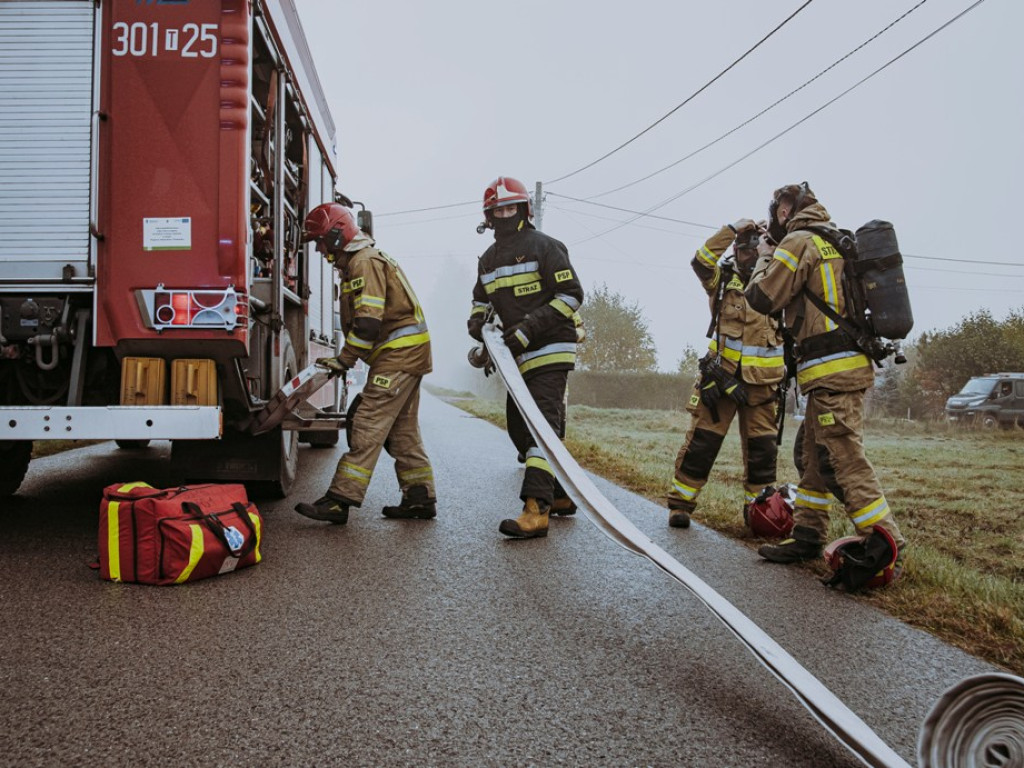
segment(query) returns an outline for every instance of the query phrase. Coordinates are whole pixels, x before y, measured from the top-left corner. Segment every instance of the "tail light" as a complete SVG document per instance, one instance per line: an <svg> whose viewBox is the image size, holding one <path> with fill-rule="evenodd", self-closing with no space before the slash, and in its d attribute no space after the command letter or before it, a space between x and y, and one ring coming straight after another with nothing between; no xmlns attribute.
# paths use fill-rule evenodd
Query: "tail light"
<svg viewBox="0 0 1024 768"><path fill-rule="evenodd" d="M232 286L226 289L167 289L159 284L156 289L150 290L143 289L136 292L143 318L147 326L159 331L170 329L217 329L232 330L246 321L248 314L248 302L244 294L238 294Z"/></svg>

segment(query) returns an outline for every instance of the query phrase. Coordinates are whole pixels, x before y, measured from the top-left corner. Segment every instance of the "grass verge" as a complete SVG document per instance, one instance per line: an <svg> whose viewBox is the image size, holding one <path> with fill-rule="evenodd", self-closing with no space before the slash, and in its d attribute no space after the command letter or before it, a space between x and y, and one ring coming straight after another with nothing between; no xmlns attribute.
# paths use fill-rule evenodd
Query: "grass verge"
<svg viewBox="0 0 1024 768"><path fill-rule="evenodd" d="M865 601L970 653L1017 674L1024 674L1024 515L1020 515L1017 483L1024 460L1024 439L1019 432L955 432L942 427L899 422L869 424L865 438L868 452L907 540L904 577L885 589L849 598ZM680 412L570 407L566 446L582 467L662 505L675 458L685 436L689 416ZM695 516L698 521L753 548L763 542L750 534L742 522L742 471L738 429L732 428L725 442ZM504 402L438 392L457 407L504 428ZM798 480L791 461L795 425L788 425L780 452L779 482ZM833 509L830 532L834 538L852 533L852 528L840 506ZM829 573L822 560L799 566L820 577Z"/></svg>

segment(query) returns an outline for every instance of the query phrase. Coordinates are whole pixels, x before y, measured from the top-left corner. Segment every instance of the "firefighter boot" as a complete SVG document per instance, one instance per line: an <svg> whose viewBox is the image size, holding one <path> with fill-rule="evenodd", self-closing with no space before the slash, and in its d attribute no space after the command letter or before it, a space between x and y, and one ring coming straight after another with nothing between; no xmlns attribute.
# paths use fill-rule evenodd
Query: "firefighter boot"
<svg viewBox="0 0 1024 768"><path fill-rule="evenodd" d="M757 551L760 556L772 562L788 564L815 559L822 555L822 542L815 530L806 526L797 525L792 532L792 537L775 544L762 545Z"/></svg>
<svg viewBox="0 0 1024 768"><path fill-rule="evenodd" d="M430 497L426 485L415 485L407 488L398 506L384 506L382 511L383 516L392 519L433 519L436 515L436 499Z"/></svg>
<svg viewBox="0 0 1024 768"><path fill-rule="evenodd" d="M695 506L684 507L669 507L669 519L668 523L670 527L677 528L689 528L691 520L690 516Z"/></svg>
<svg viewBox="0 0 1024 768"><path fill-rule="evenodd" d="M311 519L325 521L340 525L347 524L350 502L346 499L340 499L326 494L313 503L300 503L295 506L295 511Z"/></svg>
<svg viewBox="0 0 1024 768"><path fill-rule="evenodd" d="M550 514L558 516L571 516L576 514L577 510L577 505L567 496L555 498L550 508Z"/></svg>
<svg viewBox="0 0 1024 768"><path fill-rule="evenodd" d="M506 519L501 522L499 530L502 534L514 538L523 538L546 537L548 532L550 505L535 498L527 498L521 515L515 519Z"/></svg>

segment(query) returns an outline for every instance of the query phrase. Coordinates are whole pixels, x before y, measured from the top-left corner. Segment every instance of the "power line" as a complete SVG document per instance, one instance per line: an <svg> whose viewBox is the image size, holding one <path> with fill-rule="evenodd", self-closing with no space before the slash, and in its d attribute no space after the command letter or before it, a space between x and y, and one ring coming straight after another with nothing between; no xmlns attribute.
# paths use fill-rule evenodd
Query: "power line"
<svg viewBox="0 0 1024 768"><path fill-rule="evenodd" d="M647 175L623 185L589 197L588 200L606 196L638 184L662 173L697 155L745 127L776 107L826 74L838 65L868 45L923 5L928 0L921 0L918 3L886 26L813 77L732 129L710 142L668 165Z"/></svg>
<svg viewBox="0 0 1024 768"><path fill-rule="evenodd" d="M476 205L481 203L478 199L473 201L469 201L429 207L390 212L380 213L375 214L376 217L392 216L397 215L431 211L459 207L467 205Z"/></svg>
<svg viewBox="0 0 1024 768"><path fill-rule="evenodd" d="M712 225L661 216L644 214L633 210L601 203L596 203L589 199L584 199L572 197L553 192L545 193L551 196L604 208L637 215L655 219L715 230L719 228Z"/></svg>
<svg viewBox="0 0 1024 768"><path fill-rule="evenodd" d="M653 123L625 142L593 161L569 173L552 180L543 183L547 185L562 181L575 175L595 165L621 150L654 128L692 100L722 77L772 36L809 5L814 0L807 0L803 4L754 45L713 78L679 104Z"/></svg>
<svg viewBox="0 0 1024 768"><path fill-rule="evenodd" d="M902 254L904 258L921 259L925 260L951 262L975 265L1003 266L1014 267L1024 267L1024 263L1020 263L980 260L948 258L924 256L909 254Z"/></svg>
<svg viewBox="0 0 1024 768"><path fill-rule="evenodd" d="M982 4L986 0L977 1L910 47L821 106L726 166L687 188L640 213L619 225L586 239L572 243L575 245L607 234L631 223L637 219L646 216L691 192L732 168L793 130L866 82L902 58Z"/></svg>

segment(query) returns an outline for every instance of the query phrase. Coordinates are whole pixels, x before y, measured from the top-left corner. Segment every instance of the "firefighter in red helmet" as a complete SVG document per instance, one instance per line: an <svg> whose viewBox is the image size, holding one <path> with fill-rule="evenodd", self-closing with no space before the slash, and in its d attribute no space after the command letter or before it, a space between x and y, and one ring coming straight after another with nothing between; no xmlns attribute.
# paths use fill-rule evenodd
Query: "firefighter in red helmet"
<svg viewBox="0 0 1024 768"><path fill-rule="evenodd" d="M398 262L375 247L374 239L360 229L350 208L338 203L326 203L311 210L304 223L303 240L312 242L342 274L341 321L346 340L337 358L322 358L316 362L342 375L360 359L370 366L358 408L351 415L348 451L341 457L329 489L317 502L297 504L296 511L309 518L343 524L347 522L350 507L361 506L382 448L395 459L395 469L402 495L399 505L383 507L384 517L406 519L430 519L437 515L433 471L421 439L418 416L421 380L432 368L430 338L419 301Z"/></svg>
<svg viewBox="0 0 1024 768"><path fill-rule="evenodd" d="M495 241L480 258L467 330L474 339L482 342L482 329L492 309L500 320L505 340L541 413L558 436L565 437L565 394L569 371L575 367L577 332L574 316L583 303L583 289L564 244L537 230L532 223L532 204L525 185L510 177L498 177L486 189L483 196L484 228L493 229ZM549 515L572 515L577 509L556 480L544 453L537 447L520 412L509 395L506 405L508 432L526 463L520 495L524 505L519 518L502 520L498 531L514 539L547 536Z"/></svg>

